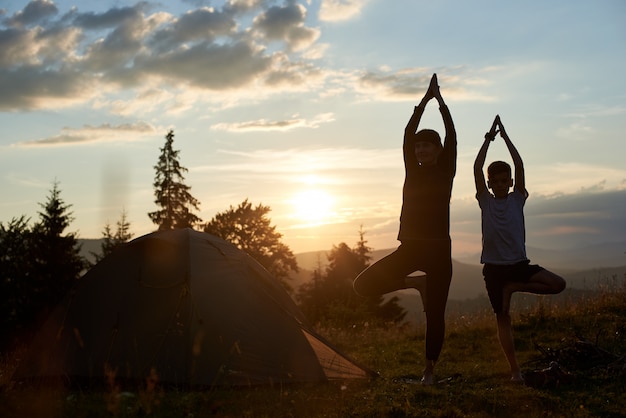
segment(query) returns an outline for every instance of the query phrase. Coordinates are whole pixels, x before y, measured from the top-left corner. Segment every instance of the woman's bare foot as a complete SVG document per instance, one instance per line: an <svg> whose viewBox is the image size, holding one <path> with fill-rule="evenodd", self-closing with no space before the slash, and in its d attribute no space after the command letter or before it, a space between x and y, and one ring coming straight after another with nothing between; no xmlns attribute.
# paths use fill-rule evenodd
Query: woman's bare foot
<svg viewBox="0 0 626 418"><path fill-rule="evenodd" d="M431 360L426 360L426 365L423 372L423 376L421 380L421 384L426 385L432 385L434 382L434 372L435 362Z"/></svg>

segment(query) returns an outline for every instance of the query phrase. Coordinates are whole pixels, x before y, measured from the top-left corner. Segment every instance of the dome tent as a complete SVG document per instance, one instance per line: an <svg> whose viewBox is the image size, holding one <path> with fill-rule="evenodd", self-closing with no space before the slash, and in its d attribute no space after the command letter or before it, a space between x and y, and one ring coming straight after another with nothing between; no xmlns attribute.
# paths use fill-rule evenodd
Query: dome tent
<svg viewBox="0 0 626 418"><path fill-rule="evenodd" d="M249 385L273 383L320 382L337 379L374 377L375 373L359 365L338 351L310 327L302 313L278 281L257 262L230 243L211 235L189 229L176 229L148 234L127 243L102 260L84 275L68 297L52 313L35 337L31 346L14 375L15 380L48 380L61 379L70 384L104 384L107 371L114 370L117 378L123 381L142 381L155 371L160 383L180 386Z"/></svg>

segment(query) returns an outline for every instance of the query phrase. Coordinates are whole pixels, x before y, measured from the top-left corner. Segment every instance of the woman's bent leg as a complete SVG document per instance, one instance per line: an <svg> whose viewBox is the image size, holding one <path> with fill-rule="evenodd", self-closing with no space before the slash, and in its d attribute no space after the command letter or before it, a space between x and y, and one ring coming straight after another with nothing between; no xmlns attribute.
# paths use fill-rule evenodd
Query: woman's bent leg
<svg viewBox="0 0 626 418"><path fill-rule="evenodd" d="M411 252L401 245L397 250L371 265L359 274L353 282L353 287L356 293L365 297L380 295L401 289L406 287L404 279L409 274L416 270L412 266Z"/></svg>

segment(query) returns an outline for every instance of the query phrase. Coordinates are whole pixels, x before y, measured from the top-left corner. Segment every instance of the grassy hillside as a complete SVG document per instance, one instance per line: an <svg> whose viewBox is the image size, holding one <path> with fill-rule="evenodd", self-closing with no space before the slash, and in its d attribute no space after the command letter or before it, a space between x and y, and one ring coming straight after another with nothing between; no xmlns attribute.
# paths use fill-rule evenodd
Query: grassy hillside
<svg viewBox="0 0 626 418"><path fill-rule="evenodd" d="M137 417L142 416L165 417L413 417L417 416L452 417L623 417L626 405L626 282L623 278L607 279L604 286L591 290L569 294L567 299L555 304L553 297L533 298L533 302L514 306L513 316L518 357L527 377L556 361L570 376L551 381L545 372L545 383L532 386L509 383L507 365L498 345L492 313L481 309L467 310L464 314L449 309L445 345L436 372L437 384L427 387L406 382L403 377L419 377L423 356L424 326L396 326L385 324L347 324L342 328L318 330L346 353L379 373L380 377L371 381L351 380L318 385L283 386L233 389L216 388L211 390L190 392L146 384L126 392L111 390L73 391L62 388L36 388L13 384L9 378L19 361L19 353L5 353L0 360L0 416L5 417L77 417Z"/></svg>

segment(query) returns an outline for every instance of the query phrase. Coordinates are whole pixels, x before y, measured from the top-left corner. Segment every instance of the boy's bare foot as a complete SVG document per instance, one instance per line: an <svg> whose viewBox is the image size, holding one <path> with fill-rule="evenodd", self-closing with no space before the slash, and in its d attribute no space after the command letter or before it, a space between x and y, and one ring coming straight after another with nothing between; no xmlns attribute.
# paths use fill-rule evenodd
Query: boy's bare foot
<svg viewBox="0 0 626 418"><path fill-rule="evenodd" d="M525 381L522 374L520 373L514 373L511 378L511 382L516 383L524 383Z"/></svg>

